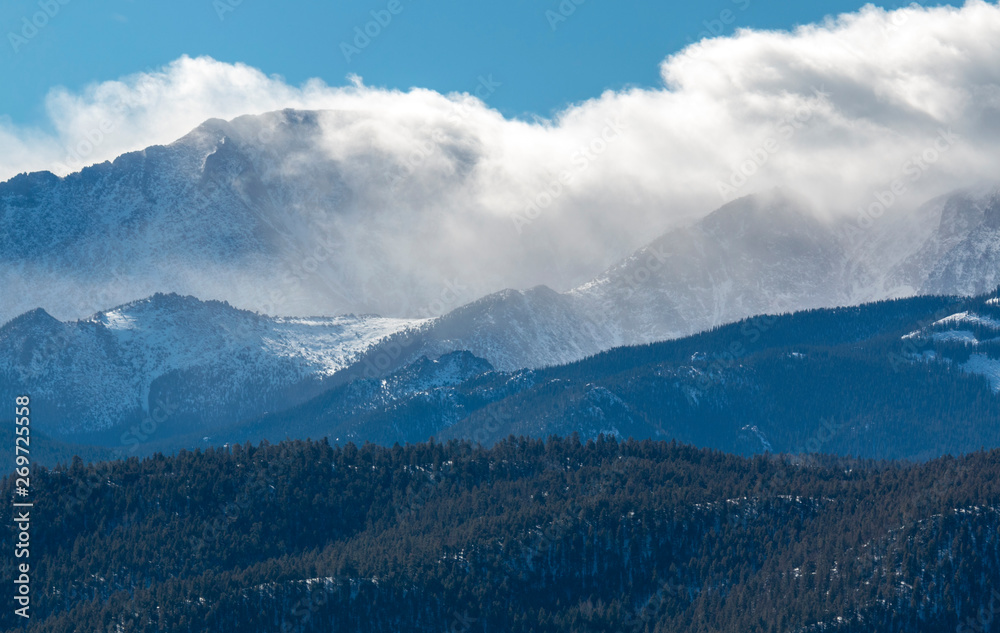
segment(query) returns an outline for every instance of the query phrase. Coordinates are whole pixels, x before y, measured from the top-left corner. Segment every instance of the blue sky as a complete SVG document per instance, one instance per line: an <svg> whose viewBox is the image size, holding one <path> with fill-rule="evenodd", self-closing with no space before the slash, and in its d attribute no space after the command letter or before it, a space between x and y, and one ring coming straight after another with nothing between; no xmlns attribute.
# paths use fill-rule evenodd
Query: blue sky
<svg viewBox="0 0 1000 633"><path fill-rule="evenodd" d="M728 34L738 27L784 29L820 20L826 15L859 9L861 3L842 0L787 2L759 0L715 0L688 2L586 0L579 5L567 0L562 9L567 18L558 22L559 0L510 0L503 2L400 0L392 8L388 0L340 2L236 0L174 0L166 3L135 0L8 0L0 4L0 26L5 38L0 50L0 114L13 124L45 127L44 96L54 86L64 86L75 92L88 84L159 68L183 55L207 55L224 62L243 62L296 85L315 76L332 85L344 85L349 72L361 75L367 85L406 89L415 85L441 91L474 91L481 75L503 84L489 98L489 104L510 117L550 114L568 104L594 97L607 89L659 85L658 65L665 57L714 30ZM364 48L347 60L340 43L350 43L377 11L384 21L389 7L398 12ZM39 17L37 33L24 26L47 5L52 17ZM879 5L889 9L912 3L890 2Z"/></svg>

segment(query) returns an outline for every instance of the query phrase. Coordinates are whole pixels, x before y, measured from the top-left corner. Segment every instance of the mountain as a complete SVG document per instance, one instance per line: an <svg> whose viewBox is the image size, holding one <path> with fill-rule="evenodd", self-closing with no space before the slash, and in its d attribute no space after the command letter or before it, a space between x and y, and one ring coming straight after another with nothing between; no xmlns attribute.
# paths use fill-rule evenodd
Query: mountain
<svg viewBox="0 0 1000 633"><path fill-rule="evenodd" d="M383 376L357 377L297 406L217 431L214 440L231 444L288 438L327 437L334 442L416 443L433 436L442 439L469 439L489 445L513 435L543 438L578 433L584 440L605 436L675 440L739 454L821 452L870 458L924 460L942 455L967 453L983 447L1000 447L1000 431L994 423L1000 414L1000 307L996 298L921 297L840 308L752 318L691 337L648 345L617 348L571 364L535 370L501 371L468 352L452 352L435 361L425 357Z"/></svg>
<svg viewBox="0 0 1000 633"><path fill-rule="evenodd" d="M485 359L498 368L510 371L526 367L541 367L566 363L597 353L617 344L622 337L613 323L602 320L600 314L589 311L587 306L569 295L557 293L544 285L522 291L508 290L486 296L430 321L418 331L388 338L365 355L364 365L371 375L409 363L424 355L434 356L456 350L467 350Z"/></svg>
<svg viewBox="0 0 1000 633"><path fill-rule="evenodd" d="M503 370L567 363L615 346L646 343L688 335L753 315L846 305L919 294L980 294L998 284L998 193L992 189L954 191L915 208L899 203L873 217L823 218L793 192L774 190L735 200L689 225L672 228L579 286L559 293L543 286L504 291L505 264L483 250L454 251L456 227L408 209L406 195L421 195L417 178L398 188L385 184L401 167L379 152L376 133L368 149L338 147L336 131L371 126L362 113L287 110L223 121L211 119L171 145L146 148L62 178L46 173L24 174L0 185L0 285L7 290L0 312L0 322L40 307L61 320L73 320L163 291L225 301L271 315L374 313L398 317L442 317L391 369L421 357L465 348ZM435 158L447 163L454 178L466 178L478 160L474 142L445 136ZM480 230L489 234L494 227L485 220ZM442 205L448 192L436 192Z"/></svg>
<svg viewBox="0 0 1000 633"><path fill-rule="evenodd" d="M430 309L439 305L453 278L437 274L432 260L434 237L449 238L425 218L405 217L401 201L386 186L388 171L398 168L374 146L343 154L330 135L339 130L372 125L362 113L328 111L313 112L288 110L224 121L211 119L171 145L150 147L60 178L48 172L20 175L0 185L0 286L7 291L0 307L0 323L40 306L61 320L73 320L163 291L225 301L271 315L374 313L402 316L431 316ZM475 298L470 280L464 276L459 295L446 297L446 308ZM458 140L442 149L442 156L455 156L456 165L464 160ZM421 239L428 249L423 253L403 240Z"/></svg>
<svg viewBox="0 0 1000 633"><path fill-rule="evenodd" d="M952 218L948 216L942 217L942 230L946 224L956 228L958 244L949 249L938 261L930 272L922 289L929 292L939 292L943 288L951 288L950 292L962 294L976 294L988 291L1000 282L1000 193L995 193L985 199L973 200Z"/></svg>
<svg viewBox="0 0 1000 633"><path fill-rule="evenodd" d="M552 438L547 441L510 439L488 449L456 442L387 447L298 442L183 453L175 456L34 470L32 516L30 630L45 633L84 631L259 633L287 630L304 633L405 631L642 633L648 631L789 632L868 633L872 631L989 631L1000 583L1000 453L995 451L913 465L826 458L793 461L770 456L749 459L667 443ZM1 631L23 631L21 619L10 608L0 613ZM0 557L0 574L17 580L16 557ZM12 498L15 481L6 477L0 494Z"/></svg>
<svg viewBox="0 0 1000 633"><path fill-rule="evenodd" d="M469 412L482 406L483 400L468 397L457 388L479 377L492 375L495 369L487 362L467 352L452 352L435 359L423 358L383 378L372 379L364 378L334 387L301 405L223 428L216 433L216 443L224 441L231 444L268 439L277 441L287 438L316 438L327 437L334 442L373 442L384 445L421 442L467 416Z"/></svg>
<svg viewBox="0 0 1000 633"><path fill-rule="evenodd" d="M288 111L206 123L170 146L149 148L65 177L30 173L0 184L0 282L7 291L0 315L19 315L0 329L0 398L28 390L39 399L40 432L64 445L52 454L64 455L68 446L170 451L227 436L254 439L280 432L266 421L336 387L351 385L374 398L363 420L344 404L317 408L288 428L383 441L419 441L429 433L463 433L495 441L508 433L582 432L667 437L736 450L791 449L761 412L797 416L729 389L744 383L763 393L776 389L779 368L760 357L757 376L727 370L728 387L716 395L719 430L700 435L689 430L706 412L677 406L674 421L633 411L643 396L601 374L586 378L594 388L567 392L568 402L548 401L555 387L536 384L534 371L552 371L612 349L686 337L760 314L786 313L931 293L981 293L997 285L1000 194L989 189L952 192L913 209L896 206L873 220L820 218L801 197L779 190L741 198L691 224L668 231L581 286L562 293L542 285L480 296L438 275L432 235L442 228L421 220L419 229L387 223L385 215L363 213L390 200L371 198L378 160L332 154L325 135L339 126L366 125L362 114ZM375 317L271 317L180 294L154 294L180 288L204 298L228 298L287 314L307 306L373 305L389 314L426 314L433 319ZM462 358L475 358L436 389L402 388L375 399L379 380L396 379L421 363ZM959 366L991 373L990 342L979 339L976 354L948 348L952 365L936 357L934 373ZM833 347L828 366L817 366L810 389L823 389L822 372L859 370L845 348ZM673 397L693 389L683 374L705 375L699 361L672 361ZM499 407L495 395L521 414L490 432L480 416ZM390 251L402 245L435 265L403 267ZM868 433L836 450L880 455ZM713 331L698 354L719 356L730 343ZM756 414L743 414L738 445L730 428L737 400ZM947 450L966 451L981 430L976 426ZM815 332L793 344L830 346ZM978 401L968 404L976 423L989 407ZM866 360L864 371L875 377L886 366ZM907 456L945 449L912 445ZM399 424L403 414L422 420L408 429ZM474 370L492 377L473 389ZM451 398L424 402L419 393ZM111 298L153 297L115 304ZM651 381L657 369L637 367ZM911 389L911 377L894 389ZM432 299L418 308L413 298ZM907 333L924 327L913 320Z"/></svg>
<svg viewBox="0 0 1000 633"><path fill-rule="evenodd" d="M684 339L640 347L619 348L573 364L533 372L532 385L508 397L499 398L437 434L440 439L473 438L490 444L511 435L542 437L580 432L585 438L607 433L619 437L673 439L738 454L822 452L882 459L922 459L974 451L983 446L1000 446L1000 433L994 423L1000 414L1000 315L995 300L980 299L965 301L940 298L920 298L752 319ZM482 379L473 386L483 391Z"/></svg>
<svg viewBox="0 0 1000 633"><path fill-rule="evenodd" d="M465 349L488 360L499 369L538 368L572 362L617 346L642 344L685 336L753 315L842 305L844 297L843 285L828 279L846 259L833 228L816 220L778 191L769 195L747 197L723 207L692 226L666 234L615 265L585 285L562 294L542 285L525 291L507 290L487 296L434 320L394 356L401 363L455 349ZM388 366L389 353L374 353L373 368Z"/></svg>
<svg viewBox="0 0 1000 633"><path fill-rule="evenodd" d="M570 363L615 346L644 344L687 336L752 316L851 305L884 299L926 294L954 295L956 286L968 295L981 294L997 287L996 267L991 258L1000 238L992 224L1000 206L1000 194L991 191L959 192L933 200L908 215L884 216L861 230L850 220L820 221L802 201L777 190L732 201L691 226L668 232L579 287L562 294L543 286L524 291L508 290L486 296L430 322L418 336L386 341L385 349L372 353L369 367L374 372L398 367L419 357L459 349L468 350L506 371Z"/></svg>
<svg viewBox="0 0 1000 633"><path fill-rule="evenodd" d="M754 315L845 305L842 285L829 277L845 260L843 249L839 246L834 228L812 217L802 203L775 190L767 194L748 197L727 204L694 225L667 233L583 286L572 291L570 295L617 327L621 334L621 344L641 344L687 335Z"/></svg>
<svg viewBox="0 0 1000 633"><path fill-rule="evenodd" d="M120 306L80 321L60 322L40 309L27 313L0 328L0 397L9 399L26 392L35 402L37 430L66 442L79 438L129 451L149 436L193 432L209 436L213 429L275 409L283 409L322 392L325 382L381 337L421 324L415 321L366 316L346 316L334 318L272 318L236 309L223 302L203 302L191 297L158 294L148 299Z"/></svg>
<svg viewBox="0 0 1000 633"><path fill-rule="evenodd" d="M432 437L474 440L489 445L510 436L579 435L671 439L741 454L823 452L877 458L923 459L1000 446L1000 396L1000 308L996 295L968 299L921 297L747 319L692 336L648 345L620 347L568 364L506 370L466 349L452 351L470 341L453 338L442 353L401 361L442 329L441 320L412 321L350 316L328 319L271 318L188 297L159 295L75 322L61 323L40 310L24 315L0 330L0 376L6 398L29 392L35 404L36 430L47 438L35 459L50 463L73 452L97 458L268 440L329 437L334 442L416 443ZM544 289L521 294L561 303L565 297Z"/></svg>

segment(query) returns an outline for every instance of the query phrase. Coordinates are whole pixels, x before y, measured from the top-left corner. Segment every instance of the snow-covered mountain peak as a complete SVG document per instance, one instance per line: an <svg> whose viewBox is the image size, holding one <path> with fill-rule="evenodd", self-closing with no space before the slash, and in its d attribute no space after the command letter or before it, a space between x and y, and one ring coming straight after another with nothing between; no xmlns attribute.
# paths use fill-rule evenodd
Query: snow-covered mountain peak
<svg viewBox="0 0 1000 633"><path fill-rule="evenodd" d="M805 200L777 187L769 191L737 199L722 206L705 217L699 224L705 232L723 239L743 238L749 232L758 236L780 235L790 229L802 230L800 227L818 231L822 225Z"/></svg>
<svg viewBox="0 0 1000 633"><path fill-rule="evenodd" d="M157 402L169 397L184 401L178 406L196 419L203 419L213 410L212 425L254 415L269 407L286 406L316 393L323 381L356 361L365 351L387 337L423 326L426 321L351 315L315 318L272 318L235 308L222 301L204 301L176 294L160 294L103 311L79 321L61 322L39 309L24 314L0 328L0 384L12 393L28 388L41 401L58 402L63 412L49 416L61 425L47 430L57 435L111 428L155 410Z"/></svg>

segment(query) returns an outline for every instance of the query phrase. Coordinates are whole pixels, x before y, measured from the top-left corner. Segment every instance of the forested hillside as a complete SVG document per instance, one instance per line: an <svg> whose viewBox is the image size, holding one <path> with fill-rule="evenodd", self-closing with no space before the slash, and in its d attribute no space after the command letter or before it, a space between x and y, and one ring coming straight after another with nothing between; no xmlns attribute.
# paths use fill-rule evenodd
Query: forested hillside
<svg viewBox="0 0 1000 633"><path fill-rule="evenodd" d="M295 632L455 631L484 632L807 631L987 631L1000 586L1000 451L910 465L823 458L739 457L662 442L580 441L575 437L546 441L509 439L487 449L456 442L385 447L303 442L246 446L85 466L82 462L34 473L32 632ZM0 614L1 630L23 630L9 608ZM3 576L11 579L14 557L3 557ZM14 482L5 478L2 490L9 499ZM11 527L2 547L13 548Z"/></svg>
<svg viewBox="0 0 1000 633"><path fill-rule="evenodd" d="M384 376L356 378L294 408L241 423L212 437L216 443L329 437L332 443L372 441L383 445L439 439L468 439L488 445L512 435L538 437L579 433L586 439L605 434L621 438L673 440L740 454L820 452L877 459L924 459L1000 446L1000 309L995 298L922 297L850 307L752 318L685 339L615 349L575 363L540 370L498 371L466 352L449 354L433 362L425 358Z"/></svg>

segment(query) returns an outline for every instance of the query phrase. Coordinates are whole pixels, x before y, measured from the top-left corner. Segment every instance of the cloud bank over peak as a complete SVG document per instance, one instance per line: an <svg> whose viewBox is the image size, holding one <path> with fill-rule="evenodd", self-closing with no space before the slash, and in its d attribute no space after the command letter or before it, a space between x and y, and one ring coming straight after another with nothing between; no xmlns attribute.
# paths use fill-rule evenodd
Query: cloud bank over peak
<svg viewBox="0 0 1000 633"><path fill-rule="evenodd" d="M350 209L384 228L395 258L426 249L405 239L432 240L439 253L427 267L430 278L447 278L449 270L472 267L487 289L545 283L562 290L589 279L610 262L676 224L703 215L736 197L780 187L796 192L823 216L854 214L892 193L891 207L901 212L949 190L1000 179L1000 5L974 0L961 7L909 7L889 12L872 6L787 32L743 29L731 36L702 40L666 58L661 64L662 87L608 92L567 108L551 119L509 120L488 106L491 93L506 88L490 76L470 78L469 93L445 95L419 88L402 91L366 86L358 77L342 88L314 80L297 87L245 65L185 56L158 70L93 85L78 93L54 88L45 103L54 133L0 122L0 180L21 172L47 169L62 175L149 145L173 143L210 118L226 119L284 109L335 111L321 118L316 139L308 148L288 148L277 169L307 171L312 163L336 162Z"/></svg>

